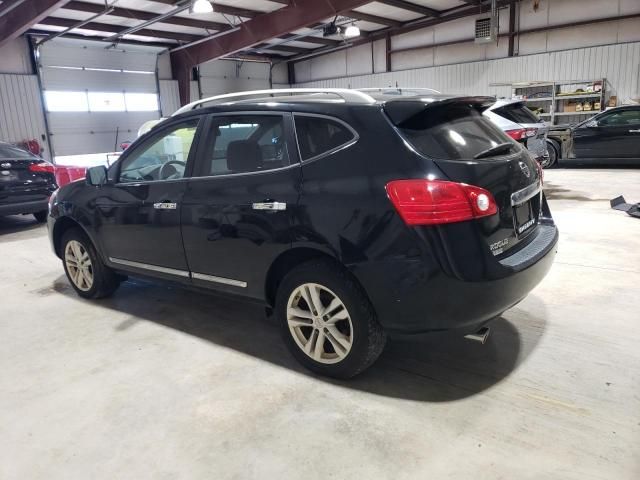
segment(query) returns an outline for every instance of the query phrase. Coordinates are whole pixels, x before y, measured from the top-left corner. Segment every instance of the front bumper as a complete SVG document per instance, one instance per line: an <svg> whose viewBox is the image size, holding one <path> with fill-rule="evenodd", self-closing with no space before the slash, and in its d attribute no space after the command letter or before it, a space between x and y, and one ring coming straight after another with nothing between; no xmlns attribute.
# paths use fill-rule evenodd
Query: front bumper
<svg viewBox="0 0 640 480"><path fill-rule="evenodd" d="M520 302L545 276L551 267L557 250L558 232L554 224L545 225L541 224L534 239L516 253L500 261L500 267L508 273L501 278L489 280L467 281L453 276L434 266L429 268L422 259L396 259L359 265L351 270L364 287L378 315L378 319L385 329L392 333L417 334L433 331L458 330L468 333Z"/></svg>
<svg viewBox="0 0 640 480"><path fill-rule="evenodd" d="M34 213L45 210L46 211L48 207L48 198L43 200L24 202L20 202L0 205L0 216L8 215L29 214Z"/></svg>

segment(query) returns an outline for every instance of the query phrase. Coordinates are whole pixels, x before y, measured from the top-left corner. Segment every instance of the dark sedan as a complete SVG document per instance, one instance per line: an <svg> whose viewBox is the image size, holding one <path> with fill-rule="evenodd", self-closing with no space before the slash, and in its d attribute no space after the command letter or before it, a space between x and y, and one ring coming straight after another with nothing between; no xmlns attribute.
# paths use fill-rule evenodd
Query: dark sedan
<svg viewBox="0 0 640 480"><path fill-rule="evenodd" d="M47 203L50 196L57 188L54 172L54 166L29 152L11 144L0 142L0 216L20 214L33 214L38 222L45 222L47 218Z"/></svg>

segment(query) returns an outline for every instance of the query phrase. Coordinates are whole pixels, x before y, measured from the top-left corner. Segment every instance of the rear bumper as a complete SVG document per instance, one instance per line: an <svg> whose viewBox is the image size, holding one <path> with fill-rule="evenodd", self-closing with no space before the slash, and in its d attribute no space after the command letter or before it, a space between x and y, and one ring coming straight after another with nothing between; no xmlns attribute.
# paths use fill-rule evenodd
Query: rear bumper
<svg viewBox="0 0 640 480"><path fill-rule="evenodd" d="M47 210L48 206L48 199L44 198L43 200L24 202L5 204L0 205L0 215L7 215L28 214L35 213L39 211Z"/></svg>
<svg viewBox="0 0 640 480"><path fill-rule="evenodd" d="M355 267L351 270L365 288L384 328L393 333L414 334L446 330L461 330L467 334L521 301L545 276L551 267L557 250L558 232L554 224L540 226L535 238L515 254L500 261L500 268L506 273L501 278L477 281L466 281L451 275L419 258L385 260Z"/></svg>

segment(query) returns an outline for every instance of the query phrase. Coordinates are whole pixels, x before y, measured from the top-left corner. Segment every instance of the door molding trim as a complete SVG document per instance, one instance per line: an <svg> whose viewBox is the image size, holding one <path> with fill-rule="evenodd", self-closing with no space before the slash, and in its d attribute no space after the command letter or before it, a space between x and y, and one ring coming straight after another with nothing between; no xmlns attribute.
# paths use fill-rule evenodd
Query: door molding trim
<svg viewBox="0 0 640 480"><path fill-rule="evenodd" d="M194 279L212 282L244 288L248 287L247 286L247 282L242 281L223 277L215 276L193 272L191 275L193 279Z"/></svg>
<svg viewBox="0 0 640 480"><path fill-rule="evenodd" d="M137 262L113 257L109 257L109 261L113 263L130 267L154 271L156 272L179 276L189 278L191 274L187 271L181 270L138 262Z"/></svg>

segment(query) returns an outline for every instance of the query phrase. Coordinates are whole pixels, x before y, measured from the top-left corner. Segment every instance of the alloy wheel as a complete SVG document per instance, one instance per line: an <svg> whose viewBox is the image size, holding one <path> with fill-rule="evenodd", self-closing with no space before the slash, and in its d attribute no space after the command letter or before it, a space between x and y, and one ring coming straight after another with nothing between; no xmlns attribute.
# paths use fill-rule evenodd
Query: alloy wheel
<svg viewBox="0 0 640 480"><path fill-rule="evenodd" d="M93 268L89 254L83 245L79 242L75 240L71 240L66 244L65 251L65 262L70 279L79 290L84 291L90 290L93 284L94 277Z"/></svg>
<svg viewBox="0 0 640 480"><path fill-rule="evenodd" d="M306 283L294 289L289 298L287 305L287 321L290 333L298 347L309 357L317 362L325 364L333 364L342 361L349 353L353 344L353 327L350 315L346 307L339 297L331 290L321 285L314 283Z"/></svg>

